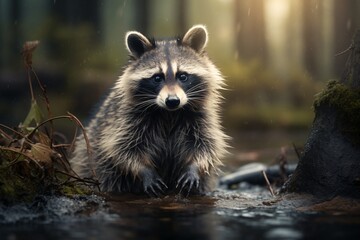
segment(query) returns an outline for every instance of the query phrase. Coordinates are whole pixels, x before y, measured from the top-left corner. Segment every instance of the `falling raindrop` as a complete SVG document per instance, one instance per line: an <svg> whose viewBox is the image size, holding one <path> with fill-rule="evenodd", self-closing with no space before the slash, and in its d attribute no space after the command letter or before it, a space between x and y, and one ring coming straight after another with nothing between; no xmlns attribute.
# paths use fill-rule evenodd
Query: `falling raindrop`
<svg viewBox="0 0 360 240"><path fill-rule="evenodd" d="M346 25L346 29L349 30L351 29L352 23L351 19L349 18L347 21Z"/></svg>

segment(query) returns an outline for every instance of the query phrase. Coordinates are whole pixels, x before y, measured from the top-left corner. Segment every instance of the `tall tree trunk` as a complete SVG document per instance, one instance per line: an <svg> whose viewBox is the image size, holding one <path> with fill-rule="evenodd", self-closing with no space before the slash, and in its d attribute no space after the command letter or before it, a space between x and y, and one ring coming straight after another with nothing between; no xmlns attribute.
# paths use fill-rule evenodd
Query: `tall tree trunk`
<svg viewBox="0 0 360 240"><path fill-rule="evenodd" d="M146 35L150 34L149 33L149 1L147 0L136 0L134 1L135 7L135 20L136 30Z"/></svg>
<svg viewBox="0 0 360 240"><path fill-rule="evenodd" d="M9 49L16 49L18 53L19 52L21 51L21 45L22 47L21 41L23 40L21 34L20 26L21 18L21 10L20 12L21 1L19 0L12 0L10 4L10 16L13 30L9 31L10 37L8 43L10 44ZM14 55L10 54L9 57L8 61L11 63L8 65L13 67L18 65L18 55Z"/></svg>
<svg viewBox="0 0 360 240"><path fill-rule="evenodd" d="M321 30L321 34L320 41L321 43L319 47L321 54L318 62L318 66L321 80L327 80L333 78L334 58L334 22L335 24L334 17L334 11L335 13L334 4L334 0L321 1L321 24L320 28ZM350 35L347 39L351 39Z"/></svg>
<svg viewBox="0 0 360 240"><path fill-rule="evenodd" d="M243 59L248 59L259 58L263 60L266 57L265 48L264 5L263 0L235 0L234 4L234 17L235 39L235 44L236 52L239 57Z"/></svg>
<svg viewBox="0 0 360 240"><path fill-rule="evenodd" d="M292 176L283 188L287 192L302 192L309 193L322 198L331 198L338 195L360 198L360 87L360 30L358 30L354 37L350 54L340 81L333 81L329 82L327 89L318 95L314 105L316 113L312 128L297 168Z"/></svg>
<svg viewBox="0 0 360 240"><path fill-rule="evenodd" d="M187 28L188 27L186 22L187 16L187 0L177 0L177 4L175 4L176 8L175 11L177 14L177 30L178 32L183 34L186 32Z"/></svg>
<svg viewBox="0 0 360 240"><path fill-rule="evenodd" d="M356 18L359 16L360 4L358 0L348 0L346 1L334 1L336 11L334 11L334 15L332 17L334 19L334 28L335 32L334 39L335 44L334 49L335 54L343 51L348 48L348 43L347 39L350 39L356 30L357 26L360 26L360 20L358 23ZM346 60L346 55L342 54L334 58L336 75L340 76L343 69L341 68Z"/></svg>
<svg viewBox="0 0 360 240"><path fill-rule="evenodd" d="M304 24L303 22L304 28L304 53L305 67L308 72L317 77L320 75L317 69L317 65L318 59L320 54L318 50L320 45L319 41L320 37L319 28L320 25L319 18L318 2L315 0L307 0L303 2L303 18Z"/></svg>

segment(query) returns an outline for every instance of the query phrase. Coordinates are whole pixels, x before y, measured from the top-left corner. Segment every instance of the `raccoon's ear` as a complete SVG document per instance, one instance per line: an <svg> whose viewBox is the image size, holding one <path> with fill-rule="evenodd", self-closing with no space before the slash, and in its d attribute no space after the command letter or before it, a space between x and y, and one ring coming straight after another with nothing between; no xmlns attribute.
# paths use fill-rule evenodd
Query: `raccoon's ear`
<svg viewBox="0 0 360 240"><path fill-rule="evenodd" d="M127 32L125 39L126 47L131 55L136 58L140 58L145 52L150 50L154 48L154 47L150 40L142 34L136 31L129 31L131 32Z"/></svg>
<svg viewBox="0 0 360 240"><path fill-rule="evenodd" d="M190 47L196 51L196 52L201 53L204 49L205 48L208 41L208 33L206 27L203 25L195 25L189 29L182 39L182 44Z"/></svg>

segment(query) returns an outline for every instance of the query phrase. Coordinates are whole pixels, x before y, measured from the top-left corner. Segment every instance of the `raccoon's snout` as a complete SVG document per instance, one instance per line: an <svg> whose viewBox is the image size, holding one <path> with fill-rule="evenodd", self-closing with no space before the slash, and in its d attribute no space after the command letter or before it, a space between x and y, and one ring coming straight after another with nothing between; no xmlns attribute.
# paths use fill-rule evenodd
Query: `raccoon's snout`
<svg viewBox="0 0 360 240"><path fill-rule="evenodd" d="M176 109L180 104L180 99L175 95L170 95L166 98L165 102L166 106L170 109Z"/></svg>
<svg viewBox="0 0 360 240"><path fill-rule="evenodd" d="M175 85L167 85L163 86L156 99L156 103L161 107L166 109L170 111L172 111L176 110L180 108L186 104L188 100L186 94L182 88L177 84Z"/></svg>

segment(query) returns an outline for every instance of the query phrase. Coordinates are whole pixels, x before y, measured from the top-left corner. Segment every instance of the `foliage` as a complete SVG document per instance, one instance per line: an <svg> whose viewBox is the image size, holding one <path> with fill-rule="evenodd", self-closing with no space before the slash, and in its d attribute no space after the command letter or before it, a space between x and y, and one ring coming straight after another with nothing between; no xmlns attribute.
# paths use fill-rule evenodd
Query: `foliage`
<svg viewBox="0 0 360 240"><path fill-rule="evenodd" d="M226 75L226 81L228 85L228 91L224 92L226 100L224 104L224 116L225 124L230 128L246 128L251 127L276 128L280 127L285 128L307 128L313 119L313 112L311 108L313 101L313 96L319 91L321 84L311 79L308 75L296 70L290 71L289 76L285 79L278 76L272 71L266 68L258 61L253 61L249 63L239 62L229 66L223 67L222 70Z"/></svg>
<svg viewBox="0 0 360 240"><path fill-rule="evenodd" d="M0 201L8 203L12 203L20 201L29 201L39 194L60 194L64 195L83 194L89 192L88 185L97 185L97 181L93 179L82 179L72 170L66 155L67 149L71 149L73 144L67 144L59 141L61 134L55 132L53 122L57 120L69 119L82 129L86 140L87 138L82 125L76 117L70 113L63 116L51 117L50 104L46 94L46 89L41 83L32 67L32 53L38 44L38 41L25 43L23 53L24 62L28 73L29 86L31 94L31 106L28 114L24 122L19 127L13 128L0 124ZM46 106L48 114L48 119L44 120L42 111L34 96L33 88L32 84L33 80L34 75L41 90Z"/></svg>

